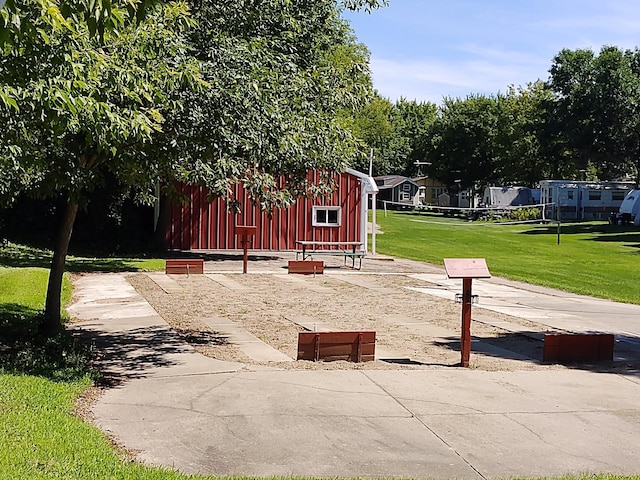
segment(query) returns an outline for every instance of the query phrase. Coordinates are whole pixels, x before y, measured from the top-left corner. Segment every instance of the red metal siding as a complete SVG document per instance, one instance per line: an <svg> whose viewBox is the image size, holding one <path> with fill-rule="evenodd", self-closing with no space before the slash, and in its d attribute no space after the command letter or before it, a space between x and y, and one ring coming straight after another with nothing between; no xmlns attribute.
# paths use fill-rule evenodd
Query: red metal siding
<svg viewBox="0 0 640 480"><path fill-rule="evenodd" d="M181 190L189 199L188 204L171 207L171 219L167 234L167 248L180 250L203 249L221 250L242 248L238 239L235 235L235 225L256 225L258 232L251 245L251 249L264 250L292 250L296 248L295 240L348 241L358 241L363 227L360 222L361 194L360 179L346 172L336 177L337 184L334 192L329 197L313 199L300 199L291 207L274 211L271 218L257 206L252 205L244 188L240 185L234 185L232 195L241 203L242 211L238 214L231 213L227 208L227 201L223 198L216 199L211 202L206 201L208 191L202 187L182 185ZM328 206L342 206L341 227L312 227L312 209L313 205ZM309 172L314 181L318 181L317 172Z"/></svg>

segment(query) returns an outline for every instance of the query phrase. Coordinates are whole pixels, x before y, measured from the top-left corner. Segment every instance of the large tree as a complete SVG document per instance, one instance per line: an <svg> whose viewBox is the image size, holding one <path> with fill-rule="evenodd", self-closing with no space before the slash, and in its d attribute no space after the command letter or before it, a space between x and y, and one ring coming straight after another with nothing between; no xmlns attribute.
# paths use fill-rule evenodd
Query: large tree
<svg viewBox="0 0 640 480"><path fill-rule="evenodd" d="M135 188L141 199L152 200L153 186L161 179L168 188L176 180L206 184L216 194L225 194L230 182L244 182L264 208L290 203L298 195L323 190L304 184L306 168L339 171L357 148L349 132L337 120L339 110L356 106L367 94L361 78L368 73L366 56L359 55L333 1L192 1L194 17L190 16L187 2L116 0L61 2L54 0L9 0L2 10L0 40L4 49L0 61L0 166L4 173L0 182L0 197L6 200L25 190L36 196L64 198L66 207L52 261L43 325L48 332L60 328L60 292L67 251L76 214L90 192L108 176ZM378 1L344 0L345 7L378 7ZM288 181L283 186L276 179L284 173Z"/></svg>
<svg viewBox="0 0 640 480"><path fill-rule="evenodd" d="M552 94L545 83L537 81L525 87L510 87L506 94L498 96L498 119L496 137L496 165L495 172L497 182L508 185L523 185L534 187L542 178L549 178L553 171L550 165L552 161L545 146L550 144L549 139L545 137L548 119L546 108L547 104L552 100Z"/></svg>
<svg viewBox="0 0 640 480"><path fill-rule="evenodd" d="M60 328L60 294L65 261L75 217L88 192L102 182L106 173L112 173L124 182L135 183L145 168L148 160L141 152L143 146L152 141L154 134L162 130L163 111L172 107L170 93L183 82L195 85L198 81L197 64L184 55L187 47L184 34L189 25L188 10L185 3L171 3L155 6L142 22L122 11L123 21L116 31L98 32L91 28L92 22L78 21L72 13L55 17L41 10L38 2L23 2L13 15L28 15L30 31L21 30L7 43L0 65L0 76L6 108L2 110L3 130L0 134L0 156L5 174L4 197L14 194L22 187L34 195L45 197L58 196L64 198L66 205L53 255L45 308L45 330L52 331Z"/></svg>
<svg viewBox="0 0 640 480"><path fill-rule="evenodd" d="M437 111L436 105L428 102L409 101L403 98L394 103L388 99L376 94L371 101L357 113L353 121L353 129L355 134L364 144L368 151L373 150L374 156L373 169L375 175L399 174L410 176L415 174L420 170L415 162L424 162L426 155L425 146L430 138L429 130L436 117ZM353 166L364 171L368 170L368 157L364 156Z"/></svg>
<svg viewBox="0 0 640 480"><path fill-rule="evenodd" d="M555 96L555 115L558 137L571 153L573 173L580 178L585 172L592 171L597 177L607 179L618 177L632 171L637 179L640 159L640 137L637 132L640 127L640 55L637 50L624 50L611 46L604 46L597 55L589 49L563 50L554 58L550 71L551 75L548 83Z"/></svg>
<svg viewBox="0 0 640 480"><path fill-rule="evenodd" d="M496 138L499 121L499 101L497 97L481 95L470 95L463 99L445 98L440 113L432 128L432 143L429 159L434 177L447 184L453 192L470 188L480 190L494 182L499 174L497 158Z"/></svg>

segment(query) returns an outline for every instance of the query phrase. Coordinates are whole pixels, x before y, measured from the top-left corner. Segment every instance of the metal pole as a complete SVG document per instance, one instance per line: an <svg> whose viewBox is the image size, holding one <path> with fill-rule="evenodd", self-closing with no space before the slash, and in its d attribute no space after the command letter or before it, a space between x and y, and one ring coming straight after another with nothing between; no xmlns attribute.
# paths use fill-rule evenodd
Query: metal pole
<svg viewBox="0 0 640 480"><path fill-rule="evenodd" d="M469 367L470 354L471 348L471 335L470 331L471 325L471 313L472 291L472 278L463 278L462 310L462 321L461 344L461 367Z"/></svg>
<svg viewBox="0 0 640 480"><path fill-rule="evenodd" d="M375 192L372 195L372 255L376 256L376 246L377 224L377 214L376 216L377 208L377 196Z"/></svg>
<svg viewBox="0 0 640 480"><path fill-rule="evenodd" d="M561 221L561 206L560 202L558 202L557 211L557 244L560 245Z"/></svg>

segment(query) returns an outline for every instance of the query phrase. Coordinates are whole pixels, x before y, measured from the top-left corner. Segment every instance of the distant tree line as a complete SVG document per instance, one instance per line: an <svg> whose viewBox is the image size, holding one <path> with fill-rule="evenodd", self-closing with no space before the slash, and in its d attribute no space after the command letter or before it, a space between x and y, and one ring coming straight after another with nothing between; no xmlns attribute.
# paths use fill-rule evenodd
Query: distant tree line
<svg viewBox="0 0 640 480"><path fill-rule="evenodd" d="M397 174L412 176L420 171L447 184L452 190L483 187L489 185L514 185L535 186L541 179L610 180L629 177L638 183L640 166L640 50L625 50L607 45L597 54L587 49L563 50L553 59L548 80L534 82L524 87L510 87L507 92L493 95L469 95L465 98L445 98L440 106L427 102L400 100L394 103L378 95L361 110L353 121L353 129L366 146L374 151L374 175ZM353 167L367 172L370 160L364 155ZM418 160L431 165L417 165Z"/></svg>

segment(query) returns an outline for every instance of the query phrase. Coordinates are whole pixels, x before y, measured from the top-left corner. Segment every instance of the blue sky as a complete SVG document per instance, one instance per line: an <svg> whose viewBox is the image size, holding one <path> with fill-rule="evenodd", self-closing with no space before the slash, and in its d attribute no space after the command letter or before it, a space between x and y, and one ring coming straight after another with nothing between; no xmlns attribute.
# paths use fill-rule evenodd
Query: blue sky
<svg viewBox="0 0 640 480"><path fill-rule="evenodd" d="M360 42L370 49L374 86L381 95L394 101L401 97L438 103L446 96L463 98L472 93L493 94L506 91L509 85L523 86L538 79L546 80L554 56L562 49L590 48L597 53L604 44L633 49L640 44L640 1L630 0L390 0L390 6L368 14L361 12L345 14Z"/></svg>

